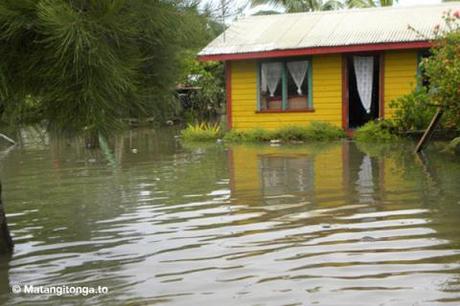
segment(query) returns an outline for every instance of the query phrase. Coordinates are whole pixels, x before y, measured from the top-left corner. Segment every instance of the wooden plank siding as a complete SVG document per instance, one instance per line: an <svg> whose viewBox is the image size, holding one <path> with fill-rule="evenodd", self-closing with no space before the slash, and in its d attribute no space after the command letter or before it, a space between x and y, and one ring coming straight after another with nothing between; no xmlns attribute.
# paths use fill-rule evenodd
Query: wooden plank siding
<svg viewBox="0 0 460 306"><path fill-rule="evenodd" d="M273 129L281 126L292 125L306 125L312 121L326 121L339 126L341 125L341 103L342 99L341 68L341 55L328 55L326 56L315 56L312 58L313 76L313 104L314 112L259 113L256 112L257 106L257 88L256 65L256 60L236 61L232 62L232 72L231 87L233 128L240 130L258 128Z"/></svg>
<svg viewBox="0 0 460 306"><path fill-rule="evenodd" d="M272 129L288 125L307 125L312 121L324 121L342 127L342 54L333 54L331 55L320 55L312 57L313 77L313 112L283 112L269 113L257 112L257 60L242 60L228 62L231 67L230 93L232 104L231 110L232 128L239 130L244 130L257 128ZM417 50L399 50L384 52L384 117L389 118L393 117L394 109L389 108L390 102L396 98L412 91L416 85L417 57Z"/></svg>
<svg viewBox="0 0 460 306"><path fill-rule="evenodd" d="M390 119L393 117L394 111L389 105L394 99L409 93L416 87L417 61L418 50L406 50L404 51L389 51L385 52L385 58L384 62L385 68L384 93L385 107L385 118Z"/></svg>

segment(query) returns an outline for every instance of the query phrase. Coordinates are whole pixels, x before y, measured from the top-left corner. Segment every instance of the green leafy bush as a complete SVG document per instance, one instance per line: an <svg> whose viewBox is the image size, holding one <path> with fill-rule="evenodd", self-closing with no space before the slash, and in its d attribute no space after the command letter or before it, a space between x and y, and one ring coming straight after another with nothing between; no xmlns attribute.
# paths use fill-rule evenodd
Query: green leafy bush
<svg viewBox="0 0 460 306"><path fill-rule="evenodd" d="M198 10L181 1L90 1L84 0L54 1L7 0L0 3L0 113L5 121L18 124L46 120L47 126L64 132L112 134L116 128L123 126L120 119L129 118L162 118L175 112L176 101L168 98L177 81L180 71L183 50L201 47L207 40L204 36L207 25L206 19L199 16ZM30 106L29 97L33 100L34 104Z"/></svg>
<svg viewBox="0 0 460 306"><path fill-rule="evenodd" d="M444 110L444 114L440 125L444 128L459 128L460 124L460 10L453 14L449 12L444 15L445 27L437 26L434 32L436 38L433 42L433 46L430 50L430 56L422 60L419 67L423 74L419 78L429 80L428 88L423 87L420 79L418 82L420 86L408 95L399 98L391 102L390 107L395 108L395 123L400 131L404 131L423 130L427 128L436 110L436 106L441 106Z"/></svg>
<svg viewBox="0 0 460 306"><path fill-rule="evenodd" d="M306 126L294 126L294 125L282 127L272 131L264 129L256 129L245 131L239 131L231 130L224 136L224 140L228 142L264 142L272 140L280 140L285 142L296 141L336 140L345 137L345 133L340 128L328 123L322 122L313 122Z"/></svg>
<svg viewBox="0 0 460 306"><path fill-rule="evenodd" d="M274 138L284 141L301 141L306 140L309 134L308 133L308 128L305 126L299 126L291 125L293 126L288 126L282 127L274 131Z"/></svg>
<svg viewBox="0 0 460 306"><path fill-rule="evenodd" d="M185 65L182 78L180 82L184 87L195 88L189 95L188 105L183 105L181 116L186 122L199 121L217 121L219 115L225 105L225 92L224 67L221 62L201 62L196 59L196 53L190 51L185 57Z"/></svg>
<svg viewBox="0 0 460 306"><path fill-rule="evenodd" d="M367 123L363 126L357 129L354 136L357 141L366 142L384 142L391 141L397 139L397 136L394 134L395 130L394 122L382 120L380 121L371 121Z"/></svg>
<svg viewBox="0 0 460 306"><path fill-rule="evenodd" d="M432 103L442 106L445 110L444 121L444 127L460 127L460 11L456 11L455 13L449 12L444 15L445 27L437 27L435 31L436 38L430 51L431 56L423 60L421 65L430 83L428 94Z"/></svg>
<svg viewBox="0 0 460 306"><path fill-rule="evenodd" d="M212 124L200 123L195 125L189 124L186 129L182 130L181 135L182 139L186 141L196 141L194 142L203 141L214 141L221 137L221 130L218 124Z"/></svg>
<svg viewBox="0 0 460 306"><path fill-rule="evenodd" d="M250 130L246 131L231 130L224 135L224 141L229 142L266 142L272 140L276 138L274 132L264 129L258 128Z"/></svg>
<svg viewBox="0 0 460 306"><path fill-rule="evenodd" d="M343 138L346 136L344 132L341 128L336 126L329 123L323 122L315 121L307 126L307 139L314 140L335 140Z"/></svg>
<svg viewBox="0 0 460 306"><path fill-rule="evenodd" d="M398 98L390 103L390 107L395 109L394 116L395 114L395 123L398 128L403 131L420 130L426 129L434 115L436 108L429 105L429 97L426 88L422 87L409 94Z"/></svg>

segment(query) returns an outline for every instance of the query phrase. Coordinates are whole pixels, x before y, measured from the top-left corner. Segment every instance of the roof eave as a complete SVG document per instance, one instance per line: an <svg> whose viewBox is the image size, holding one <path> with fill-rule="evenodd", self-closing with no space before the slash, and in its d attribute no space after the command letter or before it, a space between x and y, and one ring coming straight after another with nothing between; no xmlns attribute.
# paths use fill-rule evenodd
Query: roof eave
<svg viewBox="0 0 460 306"><path fill-rule="evenodd" d="M237 60L258 59L282 57L314 55L359 52L381 51L390 50L415 49L428 48L432 46L431 42L427 40L422 41L379 43L352 45L340 46L316 47L280 50L262 51L243 53L198 55L198 59L201 61L222 61Z"/></svg>

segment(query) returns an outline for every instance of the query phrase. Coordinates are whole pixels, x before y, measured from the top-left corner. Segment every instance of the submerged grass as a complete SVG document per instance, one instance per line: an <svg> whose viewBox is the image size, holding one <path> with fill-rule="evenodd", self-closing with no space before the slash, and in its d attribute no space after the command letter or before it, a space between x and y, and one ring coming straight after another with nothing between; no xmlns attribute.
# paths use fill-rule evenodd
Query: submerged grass
<svg viewBox="0 0 460 306"><path fill-rule="evenodd" d="M354 136L358 142L386 142L393 141L399 138L393 133L394 127L391 121L371 121L367 123L363 126L357 129Z"/></svg>
<svg viewBox="0 0 460 306"><path fill-rule="evenodd" d="M183 140L193 142L203 142L214 141L221 137L222 135L221 129L219 125L215 124L200 123L195 125L190 124L183 130L181 132L181 136Z"/></svg>
<svg viewBox="0 0 460 306"><path fill-rule="evenodd" d="M265 142L273 140L279 140L284 142L301 141L308 141L337 140L345 137L345 133L340 128L328 123L322 122L313 122L307 126L286 126L274 130L256 129L245 131L236 131L232 130L225 134L224 139L227 142Z"/></svg>

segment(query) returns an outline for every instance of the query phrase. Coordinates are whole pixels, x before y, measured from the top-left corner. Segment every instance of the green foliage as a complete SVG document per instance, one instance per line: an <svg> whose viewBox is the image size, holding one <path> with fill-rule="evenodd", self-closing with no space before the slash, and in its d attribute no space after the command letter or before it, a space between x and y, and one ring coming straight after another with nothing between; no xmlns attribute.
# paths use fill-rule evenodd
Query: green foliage
<svg viewBox="0 0 460 306"><path fill-rule="evenodd" d="M20 122L26 97L32 97L36 104L32 108L36 113L35 120L46 120L50 127L76 132L85 130L107 134L121 124L119 119L127 117L155 117L174 112L176 107L170 98L181 69L181 53L186 48L197 47L203 43L205 22L198 16L196 7L186 7L179 2L138 0L114 0L110 1L82 0L67 1L63 0L5 0L0 3L0 100L3 119L12 122Z"/></svg>
<svg viewBox="0 0 460 306"><path fill-rule="evenodd" d="M251 5L256 6L262 4L282 5L288 13L297 12L320 11L330 10L334 10L339 9L344 7L342 2L338 0L251 0Z"/></svg>
<svg viewBox="0 0 460 306"><path fill-rule="evenodd" d="M456 137L445 147L444 152L448 152L460 156L460 137Z"/></svg>
<svg viewBox="0 0 460 306"><path fill-rule="evenodd" d="M301 141L306 140L310 136L309 129L309 128L305 126L301 126L292 125L290 126L281 127L275 131L273 136L275 139L279 139L283 141Z"/></svg>
<svg viewBox="0 0 460 306"><path fill-rule="evenodd" d="M229 142L266 142L275 139L275 132L264 129L258 128L250 130L246 131L229 130L224 136L224 141Z"/></svg>
<svg viewBox="0 0 460 306"><path fill-rule="evenodd" d="M340 128L334 125L324 122L314 121L304 128L293 127L289 127L280 129L279 134L281 139L285 139L287 137L293 137L293 140L321 140L319 141L328 140L335 140L346 137L344 131Z"/></svg>
<svg viewBox="0 0 460 306"><path fill-rule="evenodd" d="M194 88L189 96L190 98L190 105L185 105L183 117L188 121L216 121L221 110L225 103L225 92L224 67L222 62L200 62L196 60L194 53L191 53L186 57L185 66L181 82L185 87Z"/></svg>
<svg viewBox="0 0 460 306"><path fill-rule="evenodd" d="M379 121L371 121L367 123L363 126L357 129L354 136L357 141L364 142L385 142L397 140L397 136L395 134L395 128L394 123L390 121L381 120Z"/></svg>
<svg viewBox="0 0 460 306"><path fill-rule="evenodd" d="M327 140L336 140L345 137L345 134L342 129L331 124L323 122L312 122L307 126L289 126L283 127L275 131L274 137L281 140L286 141L299 141L316 140L320 141Z"/></svg>
<svg viewBox="0 0 460 306"><path fill-rule="evenodd" d="M434 44L430 51L432 55L421 62L422 67L430 81L430 87L428 92L431 103L442 106L446 111L445 115L446 119L445 124L448 127L460 127L460 10L454 13L449 12L444 15L445 26L442 27L438 26L435 31L436 37Z"/></svg>
<svg viewBox="0 0 460 306"><path fill-rule="evenodd" d="M189 124L185 129L181 131L181 136L183 140L193 142L199 142L214 141L221 137L221 130L218 124L214 124L200 123L198 124Z"/></svg>
<svg viewBox="0 0 460 306"><path fill-rule="evenodd" d="M398 3L400 1L396 0L346 0L345 3L347 7L352 8L359 8L378 7L393 6L394 3Z"/></svg>
<svg viewBox="0 0 460 306"><path fill-rule="evenodd" d="M395 109L394 114L395 118L394 120L397 127L402 131L421 130L426 129L434 115L436 108L429 105L429 97L426 89L422 87L407 95L398 98L390 103L390 107Z"/></svg>
<svg viewBox="0 0 460 306"><path fill-rule="evenodd" d="M430 51L431 56L422 60L420 70L424 73L423 77L429 79L429 87L428 89L420 85L416 90L409 94L399 98L391 102L390 107L395 108L395 122L399 130L403 131L418 130L426 129L434 115L437 106L443 107L444 113L441 124L445 128L460 128L460 11L453 14L447 13L444 18L446 24L443 31L438 26L435 33L436 37L434 44Z"/></svg>
<svg viewBox="0 0 460 306"><path fill-rule="evenodd" d="M347 0L343 1L335 0L250 0L253 6L264 4L281 5L285 8L288 13L297 12L321 11L332 10L336 10L346 8L360 8L377 7L392 6L393 4L398 2L398 0Z"/></svg>
<svg viewBox="0 0 460 306"><path fill-rule="evenodd" d="M299 141L316 141L337 140L345 137L345 133L339 128L326 122L313 122L306 126L286 126L274 130L256 129L245 131L238 131L232 130L225 134L224 140L228 142L264 142L272 140L278 140L286 142Z"/></svg>

